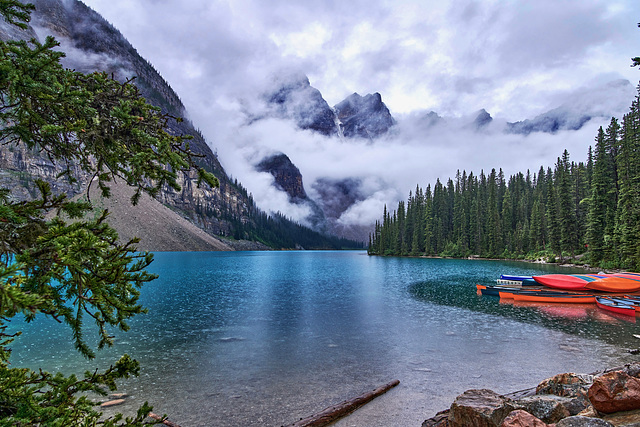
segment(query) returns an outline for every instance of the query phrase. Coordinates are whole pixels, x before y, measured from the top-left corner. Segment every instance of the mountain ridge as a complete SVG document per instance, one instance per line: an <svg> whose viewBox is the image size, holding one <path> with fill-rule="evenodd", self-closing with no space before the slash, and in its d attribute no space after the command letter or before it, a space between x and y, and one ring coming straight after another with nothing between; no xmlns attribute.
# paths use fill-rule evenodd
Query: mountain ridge
<svg viewBox="0 0 640 427"><path fill-rule="evenodd" d="M161 108L162 112L177 117L186 116L186 111L179 97L149 62L142 58L122 34L96 12L78 0L34 0L36 9L32 14L32 20L27 30L17 30L4 21L0 25L0 36L2 40L40 38L51 33L60 43L66 55L61 62L63 66L82 72L104 71L123 81L135 77L134 82L148 102ZM217 189L197 185L197 173L178 174L179 191L164 186L156 200L167 206L180 217L185 218L212 236L228 236L238 240L256 240L280 248L302 247L295 239L304 239L306 246L334 248L339 243L332 238L305 229L283 217L267 215L258 208L250 195L237 180L232 181L202 135L189 120L170 121L168 131L173 134L192 135L189 145L191 151L202 156L197 160L198 164L215 175L221 183ZM14 194L23 200L33 198L33 183L36 178L43 179L51 184L57 194L63 193L73 196L84 191L90 177L85 174L78 174L78 183L74 185L63 184L57 177L57 166L36 153L19 146L4 147L0 151L1 180L4 185L15 190Z"/></svg>

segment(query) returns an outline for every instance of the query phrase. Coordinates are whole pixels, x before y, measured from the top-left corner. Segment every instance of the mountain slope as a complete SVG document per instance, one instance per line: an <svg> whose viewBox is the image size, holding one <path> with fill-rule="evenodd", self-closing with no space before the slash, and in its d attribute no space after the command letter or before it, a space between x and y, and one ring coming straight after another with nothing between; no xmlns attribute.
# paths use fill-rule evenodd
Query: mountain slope
<svg viewBox="0 0 640 427"><path fill-rule="evenodd" d="M90 194L92 203L97 210L108 209L109 213L109 224L117 230L121 241L127 241L135 237L140 238L140 242L137 246L139 250L160 251L229 251L234 249L231 245L209 234L178 214L146 194L142 195L137 206L130 205L130 199L134 192L133 188L121 183L117 183L111 186L113 196L109 198L101 198L97 186L92 186Z"/></svg>
<svg viewBox="0 0 640 427"><path fill-rule="evenodd" d="M185 117L185 109L177 94L150 64L142 58L121 33L94 11L78 0L36 0L31 23L27 31L20 31L5 22L0 23L0 35L3 39L16 38L29 39L35 37L41 39L51 33L61 44L61 49L68 55L62 61L64 66L84 72L105 71L122 81L135 77L134 83L139 87L142 94L150 103L161 108L163 112L178 117ZM314 247L333 247L328 238L307 230L295 228L296 224L281 226L289 221L283 217L272 218L259 210L246 190L236 181L231 180L203 137L189 121L171 121L168 131L172 133L193 135L193 139L189 141L190 150L203 156L197 161L220 180L219 188L210 189L196 186L196 173L186 174L179 177L180 192L165 187L158 196L158 201L166 205L211 235L232 236L236 239L251 239L280 247L295 247L297 236L292 232L305 236L305 242L315 242ZM32 198L33 179L40 178L51 183L55 193L77 194L83 191L88 182L88 176L78 174L79 183L74 185L61 182L57 177L57 166L35 152L29 152L22 147L0 147L0 179L5 186L15 189L14 193L21 199ZM167 233L165 229L156 229L157 234Z"/></svg>

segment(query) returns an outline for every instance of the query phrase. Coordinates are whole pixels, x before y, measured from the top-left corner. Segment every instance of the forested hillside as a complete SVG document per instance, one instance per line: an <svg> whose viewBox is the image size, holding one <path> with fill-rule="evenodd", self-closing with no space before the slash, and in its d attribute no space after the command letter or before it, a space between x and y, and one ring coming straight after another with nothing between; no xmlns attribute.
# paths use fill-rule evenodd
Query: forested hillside
<svg viewBox="0 0 640 427"><path fill-rule="evenodd" d="M177 213L177 220L186 219L212 236L222 238L235 249L262 249L264 245L276 249L291 249L295 248L322 249L360 248L363 244L310 230L278 213L272 214L261 210L240 182L231 179L199 130L188 120L167 119L165 125L170 135L188 135L189 149L200 156L194 162L216 177L219 186L211 188L198 185L198 176L193 173L179 173L177 179L178 189L163 185L155 195L156 200ZM148 61L144 59L121 33L101 16L80 1L46 0L34 0L35 8L29 22L22 29L0 18L0 41L16 39L28 40L50 34L56 37L64 54L58 59L63 67L89 74L95 71L104 72L121 82L132 82L148 102L171 116L182 117L188 114L178 95ZM28 148L23 144L6 144L0 145L0 186L12 189L11 199L27 201L40 197L35 181L42 180L48 183L54 195L64 194L70 197L84 192L93 176L85 174L75 165L56 163L45 152ZM64 171L66 166L71 168L73 180L61 179L60 173ZM109 220L117 230L123 222L112 213ZM158 241L162 241L167 229L160 228L154 231ZM133 214L122 216L131 223ZM144 222L153 223L152 218L146 217Z"/></svg>
<svg viewBox="0 0 640 427"><path fill-rule="evenodd" d="M423 189L417 186L406 202L401 201L392 213L385 208L382 221L377 222L369 243L369 253L377 255L432 255L462 257L469 256L561 260L583 254L581 261L604 268L640 269L640 85L639 92L626 115L620 120L613 117L607 129L600 128L595 139L595 148L589 147L587 162L574 162L565 149L552 168L541 166L537 173L518 173L506 179L501 169L478 175L464 171L445 183L439 181Z"/></svg>

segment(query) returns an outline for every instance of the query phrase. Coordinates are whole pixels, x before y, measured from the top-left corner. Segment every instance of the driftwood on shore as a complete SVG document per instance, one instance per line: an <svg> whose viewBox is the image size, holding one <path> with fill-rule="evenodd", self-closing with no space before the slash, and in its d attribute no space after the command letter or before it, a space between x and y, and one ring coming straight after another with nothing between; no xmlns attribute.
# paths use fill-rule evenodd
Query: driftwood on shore
<svg viewBox="0 0 640 427"><path fill-rule="evenodd" d="M386 392L400 383L400 380L394 380L371 391L365 393L355 398L344 401L329 407L320 412L289 425L286 427L320 427L325 426L349 414L370 401Z"/></svg>
<svg viewBox="0 0 640 427"><path fill-rule="evenodd" d="M163 424L170 427L180 427L179 425L168 420L152 412L150 412L147 416L161 422Z"/></svg>

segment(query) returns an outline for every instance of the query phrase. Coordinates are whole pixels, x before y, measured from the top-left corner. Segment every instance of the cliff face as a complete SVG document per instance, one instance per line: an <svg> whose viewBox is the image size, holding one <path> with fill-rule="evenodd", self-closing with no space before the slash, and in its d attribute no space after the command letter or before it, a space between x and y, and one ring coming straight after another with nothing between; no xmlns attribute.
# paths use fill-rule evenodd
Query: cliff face
<svg viewBox="0 0 640 427"><path fill-rule="evenodd" d="M53 194L68 194L73 195L82 191L88 182L89 176L72 167L74 174L79 180L74 184L65 179L58 179L57 176L64 171L62 167L51 162L48 158L28 149L23 145L0 146L0 187L12 189L12 196L19 200L28 200L38 197L35 180L40 179L50 183Z"/></svg>
<svg viewBox="0 0 640 427"><path fill-rule="evenodd" d="M179 117L185 116L185 109L177 94L148 62L142 58L126 39L112 26L98 14L78 0L35 0L36 11L32 15L32 22L26 31L17 30L5 22L0 23L0 37L29 39L33 37L42 38L50 34L57 38L67 55L62 61L64 66L81 72L106 71L122 81L135 76L134 82L148 102L159 107L166 113ZM166 188L159 194L158 199L211 234L230 235L234 228L228 217L244 223L250 222L253 203L237 185L231 182L222 166L202 136L188 120L180 122L172 121L169 126L169 131L175 134L188 134L194 137L189 142L191 150L204 156L197 161L219 179L221 187L213 189L197 188L195 175L180 177L181 192ZM55 176L62 170L37 152L31 152L20 146L0 147L0 184L14 189L13 194L22 199L35 197L33 183L35 179L42 179L50 183L55 194L65 193L71 196L85 190L89 176L78 173L79 182L73 185Z"/></svg>
<svg viewBox="0 0 640 427"><path fill-rule="evenodd" d="M301 76L285 82L273 93L267 95L267 99L268 103L275 107L275 114L280 117L284 118L293 119L301 129L309 129L320 133L326 136L332 136L338 133L335 121L335 114L324 99L319 91L311 86L307 76Z"/></svg>
<svg viewBox="0 0 640 427"><path fill-rule="evenodd" d="M268 172L273 176L277 187L288 194L291 201L296 202L307 199L307 195L303 185L302 176L299 170L291 161L288 156L282 153L278 153L263 159L255 168L260 172Z"/></svg>

